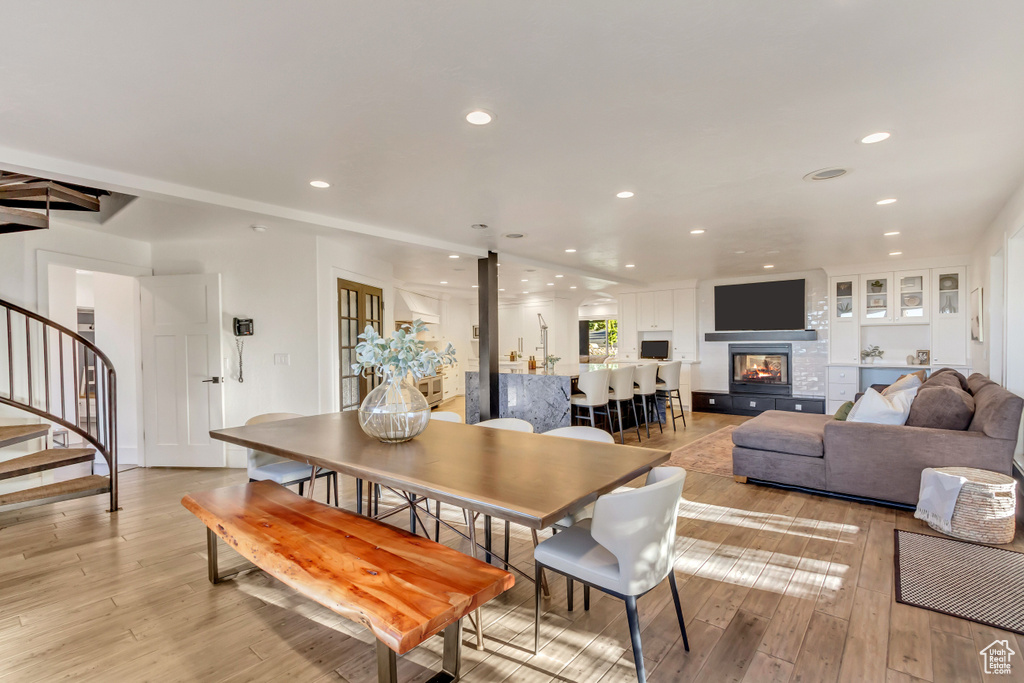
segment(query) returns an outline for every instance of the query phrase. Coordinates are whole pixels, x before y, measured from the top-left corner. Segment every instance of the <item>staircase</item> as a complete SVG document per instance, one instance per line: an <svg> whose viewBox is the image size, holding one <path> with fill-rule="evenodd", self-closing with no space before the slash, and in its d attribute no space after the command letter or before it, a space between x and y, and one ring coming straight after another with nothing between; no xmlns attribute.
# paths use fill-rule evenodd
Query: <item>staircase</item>
<svg viewBox="0 0 1024 683"><path fill-rule="evenodd" d="M14 478L94 461L97 453L103 457L109 467L109 475L92 474L0 494L0 511L43 504L90 495L109 494L111 511L117 510L117 453L116 374L110 360L93 344L73 331L12 303L0 300L0 403L43 419L46 423L0 427L0 483ZM35 440L49 442L50 424L58 425L85 440L87 447L49 447L5 460L3 449ZM95 368L94 373L85 372L84 368Z"/></svg>

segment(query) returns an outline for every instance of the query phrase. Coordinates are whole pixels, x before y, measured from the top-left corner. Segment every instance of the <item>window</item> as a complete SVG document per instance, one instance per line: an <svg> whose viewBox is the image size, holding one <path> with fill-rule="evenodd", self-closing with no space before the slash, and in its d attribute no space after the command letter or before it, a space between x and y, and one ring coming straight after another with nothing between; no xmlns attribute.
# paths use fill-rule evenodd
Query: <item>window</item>
<svg viewBox="0 0 1024 683"><path fill-rule="evenodd" d="M587 321L588 335L588 353L592 356L614 356L617 352L617 340L618 332L616 319L604 319Z"/></svg>

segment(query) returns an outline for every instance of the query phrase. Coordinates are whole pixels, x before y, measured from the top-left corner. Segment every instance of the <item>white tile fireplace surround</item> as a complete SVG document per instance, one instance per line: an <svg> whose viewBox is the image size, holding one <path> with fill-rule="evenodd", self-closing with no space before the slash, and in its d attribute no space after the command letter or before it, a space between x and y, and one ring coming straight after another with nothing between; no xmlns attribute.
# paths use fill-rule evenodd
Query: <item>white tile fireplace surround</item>
<svg viewBox="0 0 1024 683"><path fill-rule="evenodd" d="M714 331L714 286L719 285L738 284L779 280L805 279L805 287L807 322L808 329L816 329L818 338L814 341L798 341L778 340L792 345L791 369L793 394L803 396L825 396L828 368L828 276L823 270L809 271L768 276L764 275L742 278L702 281L698 287L698 305L700 357L702 362L701 379L701 390L728 392L731 372L728 342L709 342L704 340L704 333ZM772 342L766 338L763 343Z"/></svg>

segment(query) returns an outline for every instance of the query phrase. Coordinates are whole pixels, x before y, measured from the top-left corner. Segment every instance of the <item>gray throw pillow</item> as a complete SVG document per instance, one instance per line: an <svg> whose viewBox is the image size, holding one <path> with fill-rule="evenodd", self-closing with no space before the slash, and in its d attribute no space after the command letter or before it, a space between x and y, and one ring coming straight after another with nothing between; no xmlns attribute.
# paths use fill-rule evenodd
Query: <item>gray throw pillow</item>
<svg viewBox="0 0 1024 683"><path fill-rule="evenodd" d="M964 431L968 428L973 418L975 407L974 399L970 394L956 387L929 384L921 387L912 405L906 424L910 426Z"/></svg>
<svg viewBox="0 0 1024 683"><path fill-rule="evenodd" d="M965 390L961 385L959 380L952 371L946 372L936 373L930 376L926 382L922 385L921 389L932 387L951 387L960 390Z"/></svg>
<svg viewBox="0 0 1024 683"><path fill-rule="evenodd" d="M940 379L944 380L944 384L953 385L948 383L949 377L943 377L946 375L950 375L956 379L960 389L966 392L970 392L969 386L967 378L963 376L963 374L953 368L945 367L935 370L926 382L930 381L933 379Z"/></svg>

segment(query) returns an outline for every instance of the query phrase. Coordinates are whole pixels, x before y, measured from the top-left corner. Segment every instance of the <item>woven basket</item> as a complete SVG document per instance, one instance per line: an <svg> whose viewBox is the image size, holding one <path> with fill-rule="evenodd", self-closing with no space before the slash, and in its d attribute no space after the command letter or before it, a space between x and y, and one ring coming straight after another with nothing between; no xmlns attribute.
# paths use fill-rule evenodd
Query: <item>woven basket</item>
<svg viewBox="0 0 1024 683"><path fill-rule="evenodd" d="M1006 544L1013 541L1015 533L1015 482L1012 477L995 472L972 468L948 467L936 469L937 471L967 479L960 492L952 515L950 535L965 540L988 544Z"/></svg>

